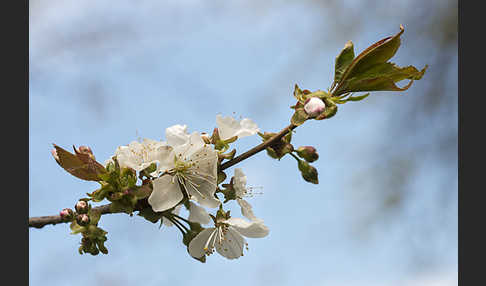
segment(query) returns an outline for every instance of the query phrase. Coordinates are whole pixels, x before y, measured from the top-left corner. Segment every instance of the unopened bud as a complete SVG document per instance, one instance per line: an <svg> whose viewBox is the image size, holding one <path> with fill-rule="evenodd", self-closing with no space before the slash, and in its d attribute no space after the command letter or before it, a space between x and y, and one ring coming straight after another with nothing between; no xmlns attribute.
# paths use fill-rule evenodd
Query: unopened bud
<svg viewBox="0 0 486 286"><path fill-rule="evenodd" d="M66 222L72 220L74 216L74 213L72 209L68 208L64 208L60 213L61 219Z"/></svg>
<svg viewBox="0 0 486 286"><path fill-rule="evenodd" d="M215 144L217 142L221 140L219 133L219 129L214 127L213 132L211 136L211 143Z"/></svg>
<svg viewBox="0 0 486 286"><path fill-rule="evenodd" d="M78 225L83 226L87 226L89 224L90 220L89 216L86 214L79 214L76 218L76 223L77 221Z"/></svg>
<svg viewBox="0 0 486 286"><path fill-rule="evenodd" d="M75 208L76 212L83 214L87 213L89 209L88 204L86 201L83 201L81 200L76 203Z"/></svg>
<svg viewBox="0 0 486 286"><path fill-rule="evenodd" d="M317 116L323 112L326 106L325 104L320 98L316 97L311 97L306 100L304 104L304 109L307 114L312 118Z"/></svg>
<svg viewBox="0 0 486 286"><path fill-rule="evenodd" d="M298 167L304 180L311 183L318 184L318 176L317 169L315 168L305 161L301 160L299 160Z"/></svg>
<svg viewBox="0 0 486 286"><path fill-rule="evenodd" d="M303 158L304 159L308 162L313 162L317 160L319 156L318 155L315 148L311 146L300 146L296 151L299 157Z"/></svg>
<svg viewBox="0 0 486 286"><path fill-rule="evenodd" d="M92 150L91 151L90 147L86 146L79 146L77 149L78 153L89 154L93 155Z"/></svg>

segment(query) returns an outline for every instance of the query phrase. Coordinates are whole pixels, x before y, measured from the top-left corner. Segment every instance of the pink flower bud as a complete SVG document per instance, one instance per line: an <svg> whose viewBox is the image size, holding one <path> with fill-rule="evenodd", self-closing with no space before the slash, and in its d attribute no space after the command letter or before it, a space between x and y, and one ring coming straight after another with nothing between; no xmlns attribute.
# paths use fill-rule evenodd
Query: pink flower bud
<svg viewBox="0 0 486 286"><path fill-rule="evenodd" d="M76 218L76 222L81 226L85 226L89 224L90 220L89 216L86 214L79 214Z"/></svg>
<svg viewBox="0 0 486 286"><path fill-rule="evenodd" d="M60 213L61 219L64 221L69 221L73 218L74 214L73 210L68 208L64 208Z"/></svg>
<svg viewBox="0 0 486 286"><path fill-rule="evenodd" d="M75 209L78 213L83 214L88 212L89 206L88 208L88 203L85 201L78 201L75 206Z"/></svg>
<svg viewBox="0 0 486 286"><path fill-rule="evenodd" d="M311 97L306 100L304 104L304 109L307 114L312 118L317 116L323 112L325 108L325 104L320 98L316 97Z"/></svg>
<svg viewBox="0 0 486 286"><path fill-rule="evenodd" d="M77 149L78 153L89 154L93 155L91 154L93 154L91 149L89 148L91 147L85 146L79 146Z"/></svg>

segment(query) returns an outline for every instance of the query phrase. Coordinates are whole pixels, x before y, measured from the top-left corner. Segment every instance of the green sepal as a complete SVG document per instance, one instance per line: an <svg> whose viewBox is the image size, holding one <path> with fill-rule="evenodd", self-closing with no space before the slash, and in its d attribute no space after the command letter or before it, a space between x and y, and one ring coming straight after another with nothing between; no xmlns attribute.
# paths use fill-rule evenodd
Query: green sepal
<svg viewBox="0 0 486 286"><path fill-rule="evenodd" d="M81 226L78 224L77 223L75 219L72 223L71 221L70 227L71 231L71 234L75 234L82 233L82 232L86 231L86 227Z"/></svg>
<svg viewBox="0 0 486 286"><path fill-rule="evenodd" d="M296 108L294 113L291 118L291 123L296 126L299 126L303 124L309 117L307 113L305 111L303 107L299 108Z"/></svg>
<svg viewBox="0 0 486 286"><path fill-rule="evenodd" d="M294 149L292 144L290 144L292 136L292 132L289 132L278 141L274 142L273 144L266 148L267 154L272 158L280 160L284 155L293 151ZM271 139L272 137L276 135L276 133L268 132L263 132L265 133L258 132L258 135L262 138L264 142Z"/></svg>
<svg viewBox="0 0 486 286"><path fill-rule="evenodd" d="M164 215L160 212L158 213L153 211L153 210L150 206L139 211L137 215L138 215L153 223L155 223L159 221L162 217Z"/></svg>
<svg viewBox="0 0 486 286"><path fill-rule="evenodd" d="M104 240L101 239L97 239L96 242L97 245L99 250L104 254L108 254L108 250L105 246L104 243L107 239L106 238L106 236Z"/></svg>
<svg viewBox="0 0 486 286"><path fill-rule="evenodd" d="M306 98L306 96L303 92L298 86L296 83L295 85L293 94L294 96L298 101L299 102L305 102Z"/></svg>
<svg viewBox="0 0 486 286"><path fill-rule="evenodd" d="M141 199L143 199L147 197L152 193L152 189L151 184L146 184L139 187L137 187L137 186L132 189L134 189L132 193L138 200Z"/></svg>
<svg viewBox="0 0 486 286"><path fill-rule="evenodd" d="M323 98L323 100L326 105L326 107L322 113L318 115L315 119L317 120L321 120L330 118L334 116L337 112L338 108L336 104L329 98Z"/></svg>
<svg viewBox="0 0 486 286"><path fill-rule="evenodd" d="M121 171L120 178L120 182L123 187L134 187L137 181L136 171L130 168L123 168ZM144 171L147 169L151 168L152 165L154 165L156 164L153 164L150 166L143 170Z"/></svg>
<svg viewBox="0 0 486 286"><path fill-rule="evenodd" d="M217 175L217 185L218 185L224 181L227 177L227 176L223 171L219 171Z"/></svg>
<svg viewBox="0 0 486 286"><path fill-rule="evenodd" d="M349 92L368 91L402 91L406 90L410 87L414 80L420 80L428 67L427 65L420 71L413 66L401 67L387 61L394 56L400 45L400 36L404 31L403 26L400 26L400 32L393 36L385 38L377 42L366 49L353 60L341 77L333 94L337 96L341 94ZM401 88L397 87L395 83L408 78L410 81L405 87Z"/></svg>
<svg viewBox="0 0 486 286"><path fill-rule="evenodd" d="M99 202L106 198L110 193L115 191L115 190L112 185L102 182L101 181L102 185L101 188L96 190L91 193L87 193L87 194L91 199L94 202Z"/></svg>
<svg viewBox="0 0 486 286"><path fill-rule="evenodd" d="M90 220L90 225L97 225L101 217L101 213L98 211L91 209L88 213Z"/></svg>

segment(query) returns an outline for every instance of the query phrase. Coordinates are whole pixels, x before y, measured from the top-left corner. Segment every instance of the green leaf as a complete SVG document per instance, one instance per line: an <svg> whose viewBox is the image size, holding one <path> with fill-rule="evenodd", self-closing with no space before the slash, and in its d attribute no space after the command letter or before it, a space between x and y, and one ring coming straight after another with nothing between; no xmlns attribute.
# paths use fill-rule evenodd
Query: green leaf
<svg viewBox="0 0 486 286"><path fill-rule="evenodd" d="M362 100L370 95L370 93L366 93L366 94L358 96L350 96L348 97L349 98L343 99L339 97L335 97L331 99L334 103L341 104L343 104L349 101L358 101Z"/></svg>
<svg viewBox="0 0 486 286"><path fill-rule="evenodd" d="M300 102L301 102L305 101L303 92L302 91L298 86L299 85L295 84L294 91L294 93L293 94L296 99Z"/></svg>
<svg viewBox="0 0 486 286"><path fill-rule="evenodd" d="M73 146L75 154L71 153L53 143L57 156L56 161L61 167L74 176L81 179L91 181L101 181L99 175L106 173L106 170L103 165L94 160L93 157L88 154L80 153L76 152L76 148Z"/></svg>
<svg viewBox="0 0 486 286"><path fill-rule="evenodd" d="M370 93L366 93L366 94L359 96L351 96L346 99L346 101L359 101L365 98L370 95Z"/></svg>
<svg viewBox="0 0 486 286"><path fill-rule="evenodd" d="M77 234L82 232L86 230L86 228L82 226L81 226L75 221L74 221L70 224L70 228L72 232L70 233L73 234Z"/></svg>
<svg viewBox="0 0 486 286"><path fill-rule="evenodd" d="M335 65L335 75L333 84L331 88L332 89L338 81L339 82L342 77L342 76L348 67L352 62L354 58L354 47L352 42L348 41L341 52L336 58Z"/></svg>
<svg viewBox="0 0 486 286"><path fill-rule="evenodd" d="M97 225L97 224L101 217L101 212L93 210L90 210L88 214L89 214L90 220L90 224L93 225Z"/></svg>
<svg viewBox="0 0 486 286"><path fill-rule="evenodd" d="M309 117L305 111L304 108L300 108L296 109L291 119L291 123L294 125L298 126L304 123Z"/></svg>
<svg viewBox="0 0 486 286"><path fill-rule="evenodd" d="M400 26L400 32L393 36L385 38L377 42L366 49L353 60L342 75L333 93L334 97L344 93L363 91L403 91L409 88L414 80L420 80L427 69L427 65L420 71L413 66L401 67L387 61L394 56L400 45L400 36L404 31L403 26ZM401 88L395 85L395 83L405 79L411 80L405 87Z"/></svg>

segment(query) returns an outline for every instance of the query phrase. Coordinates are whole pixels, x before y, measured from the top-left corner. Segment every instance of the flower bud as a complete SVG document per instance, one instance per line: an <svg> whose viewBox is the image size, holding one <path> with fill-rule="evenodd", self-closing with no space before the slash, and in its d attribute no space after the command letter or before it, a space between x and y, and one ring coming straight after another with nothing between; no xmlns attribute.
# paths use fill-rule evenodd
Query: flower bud
<svg viewBox="0 0 486 286"><path fill-rule="evenodd" d="M66 222L72 220L74 216L74 213L72 209L68 208L64 208L60 213L61 219Z"/></svg>
<svg viewBox="0 0 486 286"><path fill-rule="evenodd" d="M317 169L315 168L305 161L301 160L299 160L298 167L304 180L311 183L318 184L318 176Z"/></svg>
<svg viewBox="0 0 486 286"><path fill-rule="evenodd" d="M317 160L319 156L318 155L315 148L311 146L300 146L296 151L299 157L303 158L304 159L308 162L313 162Z"/></svg>
<svg viewBox="0 0 486 286"><path fill-rule="evenodd" d="M87 226L89 224L90 220L89 216L86 214L79 214L78 216L77 214L76 220L78 224L78 225L83 226Z"/></svg>
<svg viewBox="0 0 486 286"><path fill-rule="evenodd" d="M317 116L323 112L326 106L325 104L320 98L316 97L311 97L306 100L304 104L304 109L307 114L312 118Z"/></svg>
<svg viewBox="0 0 486 286"><path fill-rule="evenodd" d="M79 214L84 214L88 212L89 208L88 203L85 201L84 201L81 200L76 203L75 208L76 212L81 213Z"/></svg>
<svg viewBox="0 0 486 286"><path fill-rule="evenodd" d="M86 146L79 146L77 149L77 151L78 153L89 154L93 155L92 150L91 151L90 147Z"/></svg>

